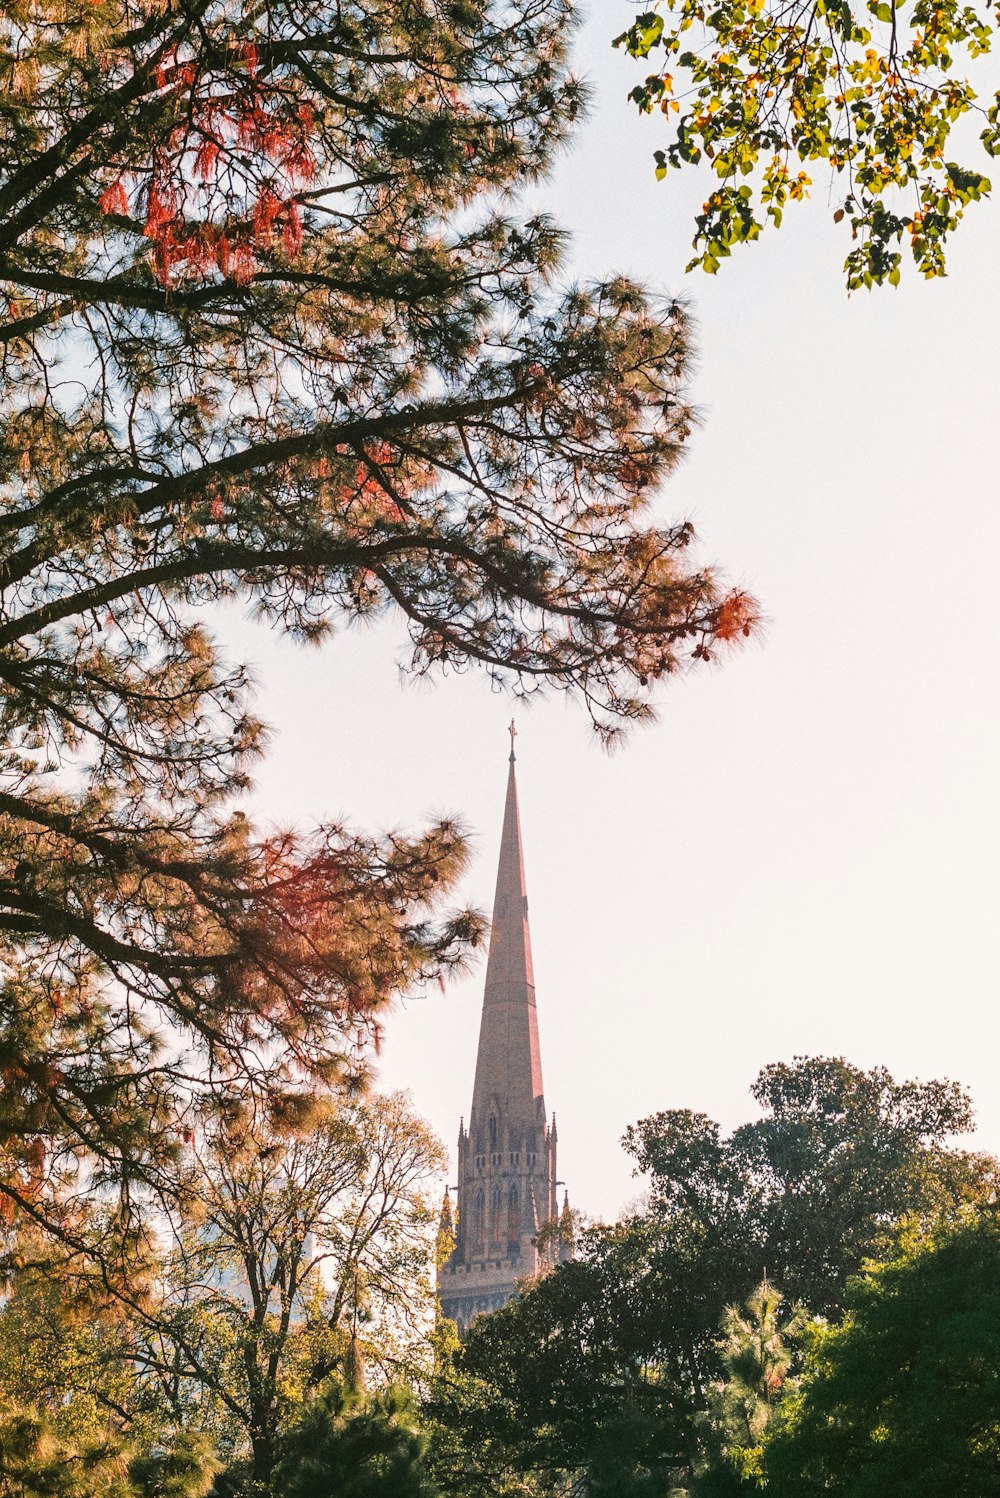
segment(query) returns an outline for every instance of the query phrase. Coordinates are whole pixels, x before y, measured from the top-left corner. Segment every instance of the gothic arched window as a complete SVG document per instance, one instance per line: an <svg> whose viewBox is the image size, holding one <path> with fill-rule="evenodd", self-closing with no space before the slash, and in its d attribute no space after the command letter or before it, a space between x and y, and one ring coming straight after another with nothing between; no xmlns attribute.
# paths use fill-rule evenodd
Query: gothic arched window
<svg viewBox="0 0 1000 1498"><path fill-rule="evenodd" d="M484 1241L485 1221L485 1206L484 1193L481 1189L475 1194L473 1219L474 1223L474 1239L477 1246L481 1247Z"/></svg>
<svg viewBox="0 0 1000 1498"><path fill-rule="evenodd" d="M497 1120L495 1116L491 1116L489 1120L489 1133L490 1149L495 1151L497 1147Z"/></svg>
<svg viewBox="0 0 1000 1498"><path fill-rule="evenodd" d="M491 1241L498 1241L501 1235L501 1191L499 1185L495 1185L492 1193L491 1208L490 1231Z"/></svg>
<svg viewBox="0 0 1000 1498"><path fill-rule="evenodd" d="M516 1239L519 1235L519 1194L517 1184L511 1184L508 1195L508 1239Z"/></svg>

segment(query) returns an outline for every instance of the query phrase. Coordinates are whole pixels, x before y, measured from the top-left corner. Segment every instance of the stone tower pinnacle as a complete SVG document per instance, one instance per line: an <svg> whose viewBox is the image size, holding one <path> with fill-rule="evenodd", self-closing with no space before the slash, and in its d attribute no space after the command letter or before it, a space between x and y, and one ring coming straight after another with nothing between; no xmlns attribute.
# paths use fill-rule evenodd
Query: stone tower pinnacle
<svg viewBox="0 0 1000 1498"><path fill-rule="evenodd" d="M520 1280L549 1266L559 1254L534 1243L541 1229L557 1220L556 1128L546 1121L514 751L515 726L512 722L507 788L469 1130L459 1129L458 1212L455 1250L438 1274L441 1310L465 1331L477 1313L498 1308L510 1298Z"/></svg>
<svg viewBox="0 0 1000 1498"><path fill-rule="evenodd" d="M544 1121L543 1091L528 910L515 771L515 759L512 746L494 903L472 1107L473 1115L486 1116L491 1098L503 1100L509 1113L520 1118L533 1117L539 1107Z"/></svg>

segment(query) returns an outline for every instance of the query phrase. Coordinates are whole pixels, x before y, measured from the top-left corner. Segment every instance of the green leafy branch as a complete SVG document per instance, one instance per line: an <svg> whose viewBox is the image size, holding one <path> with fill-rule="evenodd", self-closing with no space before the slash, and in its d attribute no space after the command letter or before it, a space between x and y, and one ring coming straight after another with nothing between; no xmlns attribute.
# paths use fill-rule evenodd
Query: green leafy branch
<svg viewBox="0 0 1000 1498"><path fill-rule="evenodd" d="M835 222L848 221L854 243L845 263L849 290L898 281L906 247L920 273L929 278L944 275L946 242L963 218L965 207L989 194L991 183L982 173L948 159L951 131L961 118L977 110L985 123L980 138L988 156L1000 151L1000 92L986 108L972 82L959 72L959 59L973 63L991 50L992 27L984 12L954 0L919 0L907 8L878 0L856 7L843 0L720 0L663 0L662 8L642 13L613 43L640 61L662 53L662 65L631 90L630 98L644 114L658 111L674 124L674 138L653 153L659 181L671 170L707 161L718 180L696 220L691 264L713 274L735 245L758 238L767 223L780 226L787 203L810 196L810 163L825 163L844 186L832 212Z"/></svg>

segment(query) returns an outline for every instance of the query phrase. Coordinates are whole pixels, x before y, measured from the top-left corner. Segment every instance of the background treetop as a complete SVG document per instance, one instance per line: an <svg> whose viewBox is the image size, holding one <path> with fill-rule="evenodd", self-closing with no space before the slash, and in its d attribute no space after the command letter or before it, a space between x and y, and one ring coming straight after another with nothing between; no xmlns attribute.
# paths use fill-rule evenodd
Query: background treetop
<svg viewBox="0 0 1000 1498"><path fill-rule="evenodd" d="M966 117L976 124L983 149L992 158L1000 142L1000 95L976 61L991 51L994 8L945 0L898 4L891 0L866 0L866 4L733 0L712 7L698 0L668 0L643 14L615 41L641 62L664 59L630 94L642 112L661 111L674 130L666 145L655 151L657 177L706 158L717 180L696 220L694 265L713 273L736 244L756 239L767 224L780 225L786 204L809 196L812 185L825 195L830 174L833 219L847 221L854 241L845 264L849 289L898 282L905 253L926 278L945 274L945 244L969 205L991 190L983 172L952 159L952 130ZM968 149L968 132L962 129L960 152Z"/></svg>
<svg viewBox="0 0 1000 1498"><path fill-rule="evenodd" d="M703 1115L672 1109L640 1121L626 1132L624 1143L649 1181L651 1215L675 1231L728 1244L733 1267L744 1265L743 1273L769 1275L791 1300L803 1303L814 1313L835 1314L842 1307L849 1277L869 1258L884 1257L896 1242L901 1223L910 1218L928 1223L960 1215L966 1203L995 1200L998 1168L992 1157L959 1148L954 1138L972 1128L972 1104L963 1087L950 1081L896 1082L884 1067L865 1071L840 1058L800 1057L763 1068L750 1090L763 1115L724 1138L718 1125Z"/></svg>

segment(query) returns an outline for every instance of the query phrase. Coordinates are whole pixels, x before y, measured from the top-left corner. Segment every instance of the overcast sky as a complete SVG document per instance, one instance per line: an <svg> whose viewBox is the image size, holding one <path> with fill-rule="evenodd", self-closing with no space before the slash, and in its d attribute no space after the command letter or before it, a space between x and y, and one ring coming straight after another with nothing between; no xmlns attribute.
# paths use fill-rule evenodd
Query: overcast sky
<svg viewBox="0 0 1000 1498"><path fill-rule="evenodd" d="M685 465L658 501L664 519L693 518L705 556L759 595L769 620L762 643L663 692L660 721L608 758L591 738L583 712L555 699L518 712L519 777L547 1105L559 1113L560 1165L575 1204L594 1217L612 1217L637 1190L618 1140L629 1121L662 1108L693 1107L732 1127L753 1114L747 1088L761 1065L798 1054L842 1054L864 1067L883 1062L898 1077L951 1076L970 1087L978 1111L980 1145L999 1151L997 797L1000 518L995 497L1000 310L996 290L997 207L979 204L952 249L950 278L847 299L840 267L849 246L818 186L812 203L788 209L782 232L736 254L716 278L683 275L694 213L707 191L699 174L656 185L651 172L660 119L638 120L624 100L637 68L606 45L629 22L629 6L601 6L578 48L597 106L552 183L530 195L574 231L572 276L629 272L690 300L701 331L694 394L705 418ZM416 825L430 811L460 812L477 834L466 898L490 905L500 830L511 703L474 675L414 686L400 682L401 632L393 625L347 635L316 653L234 623L232 643L257 664L263 714L276 728L271 755L259 772L255 806L264 818L302 825L339 814L362 826ZM411 1000L389 1021L381 1085L406 1088L451 1148L471 1097L483 969L464 982Z"/></svg>

